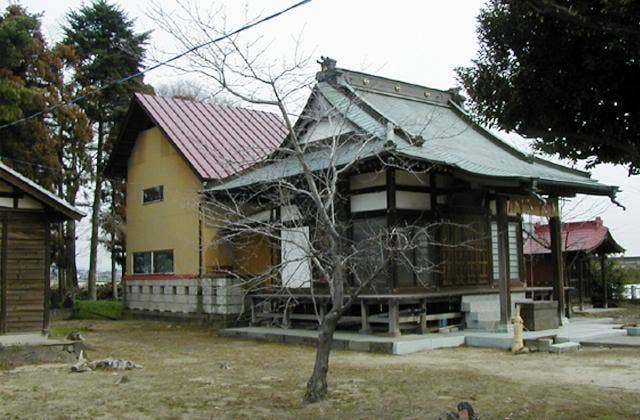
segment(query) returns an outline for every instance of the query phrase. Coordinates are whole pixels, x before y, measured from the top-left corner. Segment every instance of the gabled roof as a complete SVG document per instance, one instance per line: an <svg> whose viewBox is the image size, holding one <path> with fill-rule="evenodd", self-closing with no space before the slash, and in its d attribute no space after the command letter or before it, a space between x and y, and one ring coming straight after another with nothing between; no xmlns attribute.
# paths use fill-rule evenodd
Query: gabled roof
<svg viewBox="0 0 640 420"><path fill-rule="evenodd" d="M236 173L254 164L269 155L280 145L286 134L285 126L279 117L271 113L189 100L136 93L132 101L126 121L117 141L106 168L107 177L126 178L128 160L140 131L157 126L172 143L198 176L203 180L215 180L224 178Z"/></svg>
<svg viewBox="0 0 640 420"><path fill-rule="evenodd" d="M582 251L588 253L598 252L611 253L615 253L624 252L624 250L613 238L608 228L604 226L601 218L597 216L596 220L562 223L562 248L564 252L569 252ZM550 244L550 228L548 224L536 224L534 227L533 237L528 239L523 246L523 250L524 254L547 254L551 253Z"/></svg>
<svg viewBox="0 0 640 420"><path fill-rule="evenodd" d="M84 213L65 201L28 178L4 164L0 162L0 179L11 185L37 200L50 210L55 219L60 220L70 219L79 220L86 215Z"/></svg>
<svg viewBox="0 0 640 420"><path fill-rule="evenodd" d="M339 114L358 129L362 137L367 138L369 155L363 154L363 150L351 147L353 155L347 156L341 154L340 159L348 162L374 156L382 151L392 151L395 155L446 166L485 185L500 184L506 181L533 186L541 193L554 193L559 195L581 193L613 196L618 188L601 184L591 178L588 173L557 165L524 153L514 148L474 122L457 102L455 92L434 89L363 73L337 68L328 68L319 73L312 95L321 99L332 107L331 112ZM271 175L285 174L296 175L291 168L299 165L285 160L276 162L272 166L259 168L213 188L219 190L246 186L252 183L269 180ZM318 121L317 117L305 118L304 112L296 126L302 133ZM314 167L321 170L323 165L317 163ZM328 167L331 163L325 162L323 167ZM283 171L281 166L286 166L289 170ZM306 112L311 113L309 109L310 99Z"/></svg>

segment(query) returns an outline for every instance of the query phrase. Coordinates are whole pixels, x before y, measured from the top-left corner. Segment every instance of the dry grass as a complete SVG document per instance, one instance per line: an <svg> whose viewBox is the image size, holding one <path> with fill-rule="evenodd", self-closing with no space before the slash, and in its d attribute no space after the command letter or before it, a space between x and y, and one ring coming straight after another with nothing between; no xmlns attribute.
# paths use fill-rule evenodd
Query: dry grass
<svg viewBox="0 0 640 420"><path fill-rule="evenodd" d="M640 325L640 304L623 302L618 304L618 308L612 308L609 310L601 309L591 312L586 312L579 314L581 316L598 317L596 318L605 317L609 317L614 319L616 323L632 326Z"/></svg>
<svg viewBox="0 0 640 420"><path fill-rule="evenodd" d="M99 371L79 374L69 373L67 366L49 365L0 372L0 417L41 418L216 418L220 417L349 418L437 418L463 400L470 401L482 418L640 418L640 374L637 369L638 351L587 349L572 355L533 354L514 356L502 351L464 348L432 351L405 356L377 355L343 351L332 353L329 399L323 403L306 406L301 403L302 393L313 362L314 348L216 337L204 327L178 326L160 322L126 321L70 321L57 324L59 328L82 328L92 349L87 352L90 359L111 356L125 358L144 365L144 369L127 372L130 383L115 384L121 373Z"/></svg>

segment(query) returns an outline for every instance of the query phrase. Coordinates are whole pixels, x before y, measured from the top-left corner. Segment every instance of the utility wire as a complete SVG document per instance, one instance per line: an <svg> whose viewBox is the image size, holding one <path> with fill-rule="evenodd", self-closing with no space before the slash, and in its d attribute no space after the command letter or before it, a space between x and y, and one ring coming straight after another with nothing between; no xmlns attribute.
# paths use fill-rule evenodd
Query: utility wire
<svg viewBox="0 0 640 420"><path fill-rule="evenodd" d="M239 28L229 33L204 43L195 46L181 53L147 68L127 76L108 83L88 93L56 105L52 106L23 118L7 123L0 125L0 130L18 125L29 120L48 114L62 107L72 105L84 99L110 87L118 84L122 84L126 82L179 59L203 47L216 43L250 29L285 14L290 11L311 2L313 0L303 0L282 10Z"/></svg>

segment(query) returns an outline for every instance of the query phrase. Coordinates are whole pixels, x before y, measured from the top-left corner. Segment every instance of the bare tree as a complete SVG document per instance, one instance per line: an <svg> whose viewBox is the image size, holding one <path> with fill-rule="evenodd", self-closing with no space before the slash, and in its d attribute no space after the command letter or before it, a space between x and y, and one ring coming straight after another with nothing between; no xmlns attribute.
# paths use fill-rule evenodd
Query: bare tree
<svg viewBox="0 0 640 420"><path fill-rule="evenodd" d="M416 165L397 156L392 147L384 147L385 139L360 130L345 130L347 122L343 115L348 114L353 103L343 103L339 108L309 99L301 117L300 108L311 92L311 57L300 52L298 38L283 59L274 59L269 49L270 44L259 38L246 41L237 36L194 51L179 67L206 79L219 90L231 95L247 106L277 110L284 122L288 135L282 145L266 160L257 163L238 156L228 157L228 164L248 171L245 175L218 186L214 185L204 193L201 209L209 226L216 228L218 235L208 246L223 246L238 250L234 258L236 268L227 274L237 277L249 293L264 290L286 297L283 310L286 317L288 303L297 299L295 290L304 287L311 296L319 330L315 364L306 388L304 402L318 402L326 397L330 353L334 333L342 316L353 304L363 290L374 290L392 263L425 278L439 269L428 260L417 264L405 256L426 244L435 245L433 232L443 223L399 223L391 227L377 225L369 220L359 226L357 238L350 230L354 223L349 214L348 179L351 174L358 173L361 157L366 156L375 161L374 166L383 174L387 168L398 168L418 178L432 169L428 164ZM196 9L183 8L184 17L165 13L157 6L151 16L186 50L206 42L225 32L224 21L218 14L203 14ZM467 235L471 239L440 245L473 247L487 236ZM327 121L330 132L310 133L307 126ZM258 252L270 254L269 263L257 268L253 267ZM394 126L387 126L387 138L394 135Z"/></svg>

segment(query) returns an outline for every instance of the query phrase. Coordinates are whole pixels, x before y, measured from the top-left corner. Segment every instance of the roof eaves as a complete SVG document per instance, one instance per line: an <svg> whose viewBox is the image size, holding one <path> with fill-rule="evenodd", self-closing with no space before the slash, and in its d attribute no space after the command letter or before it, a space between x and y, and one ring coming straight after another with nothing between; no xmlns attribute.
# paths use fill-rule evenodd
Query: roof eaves
<svg viewBox="0 0 640 420"><path fill-rule="evenodd" d="M51 207L55 211L63 215L68 219L79 220L86 214L62 199L25 176L0 162L0 172L5 180L16 187L23 190L47 206Z"/></svg>

